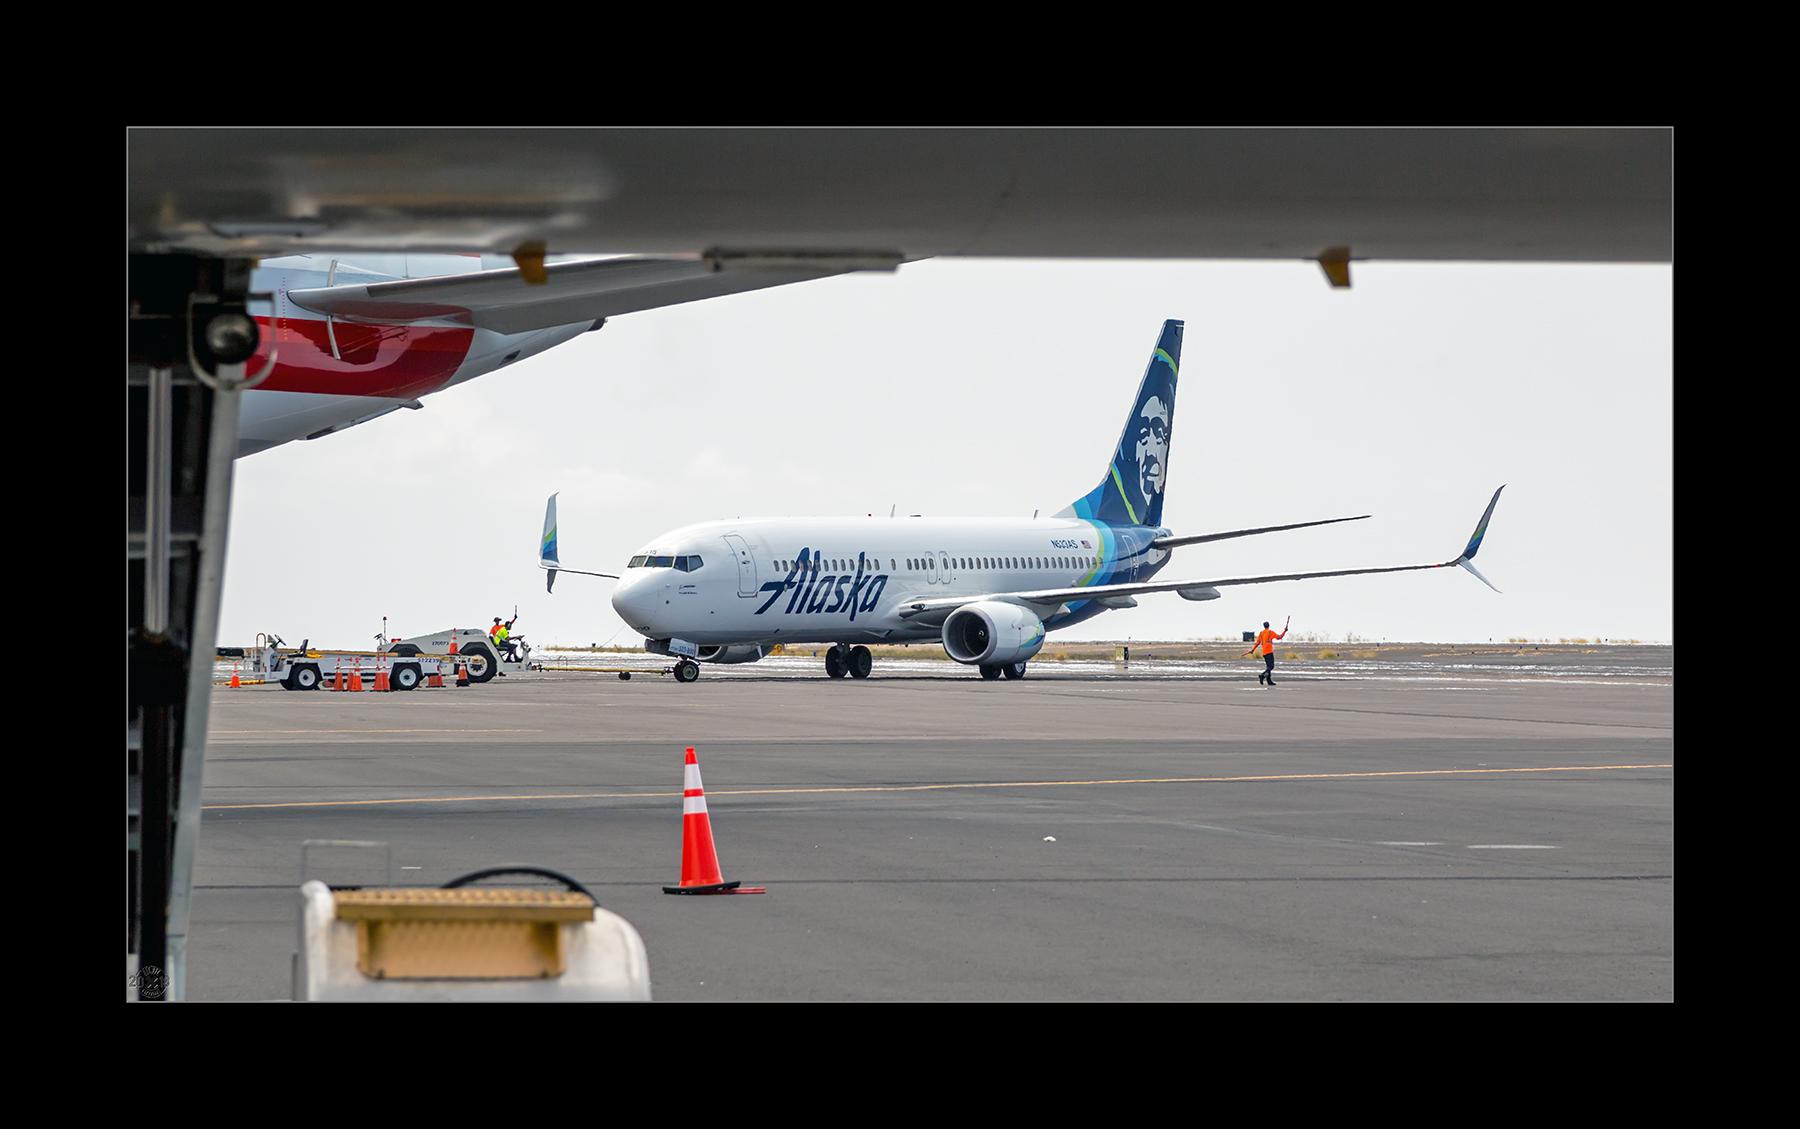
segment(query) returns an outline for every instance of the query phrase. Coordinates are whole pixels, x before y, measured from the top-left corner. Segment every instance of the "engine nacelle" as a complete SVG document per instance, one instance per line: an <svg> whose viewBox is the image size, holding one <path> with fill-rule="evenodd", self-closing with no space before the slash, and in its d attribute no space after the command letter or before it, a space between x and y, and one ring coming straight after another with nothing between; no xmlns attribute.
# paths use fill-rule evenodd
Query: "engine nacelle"
<svg viewBox="0 0 1800 1129"><path fill-rule="evenodd" d="M736 645L699 645L675 639L660 639L644 638L644 649L648 653L675 657L688 656L699 662L718 664L736 664L757 662L769 652L770 647L756 644Z"/></svg>
<svg viewBox="0 0 1800 1129"><path fill-rule="evenodd" d="M1042 620L1031 611L1018 605L996 601L983 601L960 607L945 620L942 629L942 639L946 652L957 662L972 665L1007 664L1025 661L1036 655L1044 643L1045 631Z"/></svg>
<svg viewBox="0 0 1800 1129"><path fill-rule="evenodd" d="M765 649L762 645L751 644L747 645L700 645L697 661L716 664L736 664L757 662L766 654Z"/></svg>

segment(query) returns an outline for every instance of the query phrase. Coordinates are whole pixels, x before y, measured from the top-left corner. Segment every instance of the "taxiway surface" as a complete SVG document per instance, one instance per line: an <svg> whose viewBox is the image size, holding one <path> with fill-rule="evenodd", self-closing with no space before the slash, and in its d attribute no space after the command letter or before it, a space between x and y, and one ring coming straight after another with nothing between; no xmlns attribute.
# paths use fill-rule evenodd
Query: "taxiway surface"
<svg viewBox="0 0 1800 1129"><path fill-rule="evenodd" d="M1279 689L1259 689L1250 665L1035 663L1026 681L989 683L947 661L886 661L867 682L825 680L809 658L706 671L699 683L575 674L512 677L471 689L390 694L219 690L213 706L189 958L191 999L286 998L303 839L387 841L400 883L434 885L483 866L528 862L572 874L644 935L657 1000L1045 999L1673 999L1673 684L1671 648L1608 648L1547 664L1440 657L1412 664L1290 664ZM681 761L685 745L697 746L725 876L770 889L762 897L674 898L660 892L679 878ZM367 852L313 858L329 882L379 878Z"/></svg>

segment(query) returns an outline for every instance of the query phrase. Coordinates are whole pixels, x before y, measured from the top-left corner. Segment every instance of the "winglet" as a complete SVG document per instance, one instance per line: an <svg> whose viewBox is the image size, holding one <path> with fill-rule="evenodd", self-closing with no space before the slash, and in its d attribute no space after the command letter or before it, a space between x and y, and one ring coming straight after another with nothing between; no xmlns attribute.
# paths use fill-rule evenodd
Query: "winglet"
<svg viewBox="0 0 1800 1129"><path fill-rule="evenodd" d="M1473 533L1462 555L1453 563L1462 567L1497 593L1501 591L1483 576L1470 562L1476 554L1487 531L1490 520L1504 485L1495 491L1495 493Z"/></svg>
<svg viewBox="0 0 1800 1129"><path fill-rule="evenodd" d="M619 579L619 575L567 568L560 563L557 544L556 494L552 494L548 499L542 536L540 542L540 553L539 568L547 571L546 592L552 591L557 572L569 572L574 574L612 579Z"/></svg>
<svg viewBox="0 0 1800 1129"><path fill-rule="evenodd" d="M1457 563L1497 593L1501 591L1489 581L1466 559L1461 559Z"/></svg>
<svg viewBox="0 0 1800 1129"><path fill-rule="evenodd" d="M556 500L557 494L553 493L548 500L540 546L540 568L547 569L546 588L547 593L552 590L559 563L557 544Z"/></svg>
<svg viewBox="0 0 1800 1129"><path fill-rule="evenodd" d="M1471 560L1475 557L1487 530L1489 522L1501 492L1505 488L1503 484L1495 493L1473 533L1462 555L1461 560Z"/></svg>

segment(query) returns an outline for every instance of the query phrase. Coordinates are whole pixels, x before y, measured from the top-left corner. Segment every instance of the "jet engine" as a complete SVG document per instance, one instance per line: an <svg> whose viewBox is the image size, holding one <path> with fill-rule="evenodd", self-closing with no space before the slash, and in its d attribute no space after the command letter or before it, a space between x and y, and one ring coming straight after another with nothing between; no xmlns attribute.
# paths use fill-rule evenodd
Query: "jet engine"
<svg viewBox="0 0 1800 1129"><path fill-rule="evenodd" d="M1027 608L999 601L982 601L959 608L945 620L942 629L942 642L949 656L960 663L972 665L1008 664L1026 661L1036 655L1043 645L1045 632L1042 620Z"/></svg>
<svg viewBox="0 0 1800 1129"><path fill-rule="evenodd" d="M766 645L751 644L735 645L704 645L682 644L692 650L682 650L671 647L672 639L654 639L645 637L644 648L647 653L672 656L689 654L698 662L717 664L736 664L757 662L772 649Z"/></svg>
<svg viewBox="0 0 1800 1129"><path fill-rule="evenodd" d="M765 655L765 649L762 645L751 644L747 645L703 645L699 647L697 661L716 664L736 664L757 662Z"/></svg>

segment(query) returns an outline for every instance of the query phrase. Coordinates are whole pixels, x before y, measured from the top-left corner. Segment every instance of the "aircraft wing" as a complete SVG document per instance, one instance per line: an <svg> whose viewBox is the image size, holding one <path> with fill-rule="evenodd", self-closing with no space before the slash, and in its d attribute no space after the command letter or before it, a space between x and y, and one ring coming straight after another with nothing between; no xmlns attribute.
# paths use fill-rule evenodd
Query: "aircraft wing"
<svg viewBox="0 0 1800 1129"><path fill-rule="evenodd" d="M625 257L549 264L542 268L543 282L527 282L523 270L510 268L361 285L342 285L289 291L289 298L302 308L347 321L391 325L430 321L513 334L804 281L862 269L883 269L863 259L822 255L812 262L800 257L740 262L715 256L671 258Z"/></svg>
<svg viewBox="0 0 1800 1129"><path fill-rule="evenodd" d="M1165 551L1178 547L1322 525L1366 519L1372 515L1357 516L1237 530L1198 535L1159 538L1152 543L1152 548Z"/></svg>
<svg viewBox="0 0 1800 1129"><path fill-rule="evenodd" d="M1146 594L1175 591L1195 601L1216 598L1221 587L1319 578L1399 572L1461 566L1497 592L1499 591L1470 564L1484 537L1503 485L1495 493L1463 552L1456 558L1442 563L1224 578L1158 581L983 594L962 597L909 600L900 606L899 617L906 621L935 612L948 612L964 605L985 600L1028 604L1046 616L1066 602L1087 600L1106 601Z"/></svg>

